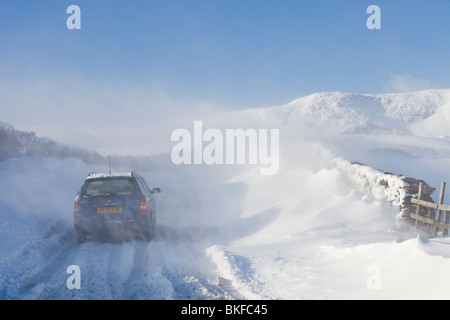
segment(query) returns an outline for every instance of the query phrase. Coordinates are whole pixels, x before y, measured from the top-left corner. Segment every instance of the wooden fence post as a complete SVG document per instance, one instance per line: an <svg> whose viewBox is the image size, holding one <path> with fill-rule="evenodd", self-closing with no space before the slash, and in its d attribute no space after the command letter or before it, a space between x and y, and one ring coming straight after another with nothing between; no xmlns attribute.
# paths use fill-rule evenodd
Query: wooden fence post
<svg viewBox="0 0 450 320"><path fill-rule="evenodd" d="M441 188L440 192L438 205L436 213L435 224L433 234L435 236L437 236L438 226L438 225L440 222L440 215L441 211L439 207L439 206L443 204L445 189L446 183L444 182L441 183Z"/></svg>
<svg viewBox="0 0 450 320"><path fill-rule="evenodd" d="M448 212L447 210L444 210L444 214L443 225L444 223L443 230L443 237L447 237L448 235L448 228L444 225L449 223L449 219ZM445 187L445 182L444 185Z"/></svg>
<svg viewBox="0 0 450 320"><path fill-rule="evenodd" d="M421 200L422 194L422 182L419 183L418 191L418 195L417 199L420 200ZM420 206L421 205L417 204L416 211L416 215L419 215L420 211ZM415 229L418 229L418 221L420 220L416 219L415 224Z"/></svg>

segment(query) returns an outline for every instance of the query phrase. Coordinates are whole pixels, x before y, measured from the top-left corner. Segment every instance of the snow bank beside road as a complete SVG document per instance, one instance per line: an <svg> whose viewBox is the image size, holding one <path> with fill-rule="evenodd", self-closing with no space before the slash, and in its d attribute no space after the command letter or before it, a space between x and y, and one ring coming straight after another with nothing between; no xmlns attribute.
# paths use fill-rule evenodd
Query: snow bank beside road
<svg viewBox="0 0 450 320"><path fill-rule="evenodd" d="M444 110L448 103L449 91L443 90L397 95L356 95L337 93L318 94L302 98L285 106L241 112L242 117L247 117L251 124L266 123L271 127L281 126L284 145L279 173L273 177L262 177L249 171L233 178L233 182L246 184L247 191L242 202L242 216L247 217L255 216L269 208L278 207L278 212L272 221L259 230L219 247L213 246L209 250L222 277L230 277L245 291L246 284L258 279L253 285L254 292L276 299L406 299L448 298L448 285L441 265L448 265L448 250L450 243L448 239L432 240L416 239L415 235L399 225L402 201L408 195L409 177L430 180L433 187L450 169L448 158L450 147L446 140L414 136L415 125ZM437 271L422 277L421 270L427 263L435 267ZM236 272L240 265L245 265L246 272ZM385 173L374 168L381 168L394 174ZM360 161L369 165L349 162Z"/></svg>

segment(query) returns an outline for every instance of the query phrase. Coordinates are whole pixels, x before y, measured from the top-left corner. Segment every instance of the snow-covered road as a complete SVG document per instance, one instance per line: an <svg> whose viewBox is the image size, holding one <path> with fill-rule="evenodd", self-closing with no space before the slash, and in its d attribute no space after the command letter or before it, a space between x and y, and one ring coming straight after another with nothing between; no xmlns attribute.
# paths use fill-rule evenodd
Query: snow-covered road
<svg viewBox="0 0 450 320"><path fill-rule="evenodd" d="M237 293L230 287L220 286L207 261L199 251L189 246L189 242L179 238L175 231L165 227L159 227L155 238L150 242L130 239L126 240L107 237L96 237L83 244L77 244L72 229L61 225L54 225L42 239L31 241L2 260L0 264L0 299L151 299L163 300L172 299L234 299ZM66 283L73 273L67 268L71 266L78 266L80 271L80 288L70 289Z"/></svg>
<svg viewBox="0 0 450 320"><path fill-rule="evenodd" d="M215 198L221 193L216 190L209 204L204 201L201 194L211 195L211 183L205 185L193 183L189 177L183 178L170 172L151 173L151 183L161 182L163 193L157 197L157 233L151 242L107 236L90 236L87 243L77 244L72 222L74 196L87 172L91 172L93 167L74 159L58 160L50 158L28 159L11 159L1 163L0 173L3 178L0 193L0 299L196 299L245 299L251 297L260 297L247 289L241 290L217 273L217 266L210 258L207 251L209 246L226 242L243 235L250 230L256 231L265 220L263 213L259 219L251 219L237 226L233 224L239 212L222 219L231 225L222 224L223 228L217 227L221 212L211 209L221 202L225 203L229 200L223 197ZM65 282L73 275L67 269L74 265L80 269L80 288L70 289ZM234 186L239 192L242 188L238 184ZM221 206L226 210L234 206ZM229 194L236 192L230 188Z"/></svg>

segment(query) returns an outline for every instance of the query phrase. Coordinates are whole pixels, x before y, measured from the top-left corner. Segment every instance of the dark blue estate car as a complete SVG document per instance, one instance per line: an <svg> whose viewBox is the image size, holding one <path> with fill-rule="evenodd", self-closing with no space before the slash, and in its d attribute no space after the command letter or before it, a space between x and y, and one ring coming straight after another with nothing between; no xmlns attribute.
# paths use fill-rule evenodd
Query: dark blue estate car
<svg viewBox="0 0 450 320"><path fill-rule="evenodd" d="M101 173L90 173L85 180L75 200L74 209L74 226L77 236L77 240L80 244L85 241L88 234L96 234L105 232L115 234L123 235L140 236L146 240L150 240L155 232L156 224L156 207L153 195L160 192L159 188L150 189L142 176L135 171L128 173L109 174Z"/></svg>

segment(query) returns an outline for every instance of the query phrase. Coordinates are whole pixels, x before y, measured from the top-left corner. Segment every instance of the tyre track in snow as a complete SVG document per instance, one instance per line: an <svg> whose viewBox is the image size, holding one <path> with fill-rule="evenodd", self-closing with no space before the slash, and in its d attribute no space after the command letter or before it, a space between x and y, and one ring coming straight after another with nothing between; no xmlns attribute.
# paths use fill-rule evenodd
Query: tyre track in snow
<svg viewBox="0 0 450 320"><path fill-rule="evenodd" d="M68 258L76 246L73 239L71 230L59 223L55 223L44 233L42 238L33 239L29 242L5 258L0 264L0 299L33 299L35 290L41 287L40 291L48 291L46 285L57 271Z"/></svg>
<svg viewBox="0 0 450 320"><path fill-rule="evenodd" d="M149 243L141 241L130 241L115 243L87 243L80 246L81 250L71 263L79 265L81 270L85 269L89 272L83 276L82 289L75 292L76 297L84 299L125 299L129 300L146 299L162 300L175 299L216 299L231 298L227 293L212 282L213 277L203 271L201 266L197 262L198 258L184 242L179 239L175 231L164 227L160 227L154 239ZM90 294L83 294L83 290Z"/></svg>
<svg viewBox="0 0 450 320"><path fill-rule="evenodd" d="M0 263L0 299L43 299L124 300L147 299L157 300L178 299L233 299L231 295L214 283L215 276L198 264L204 260L191 250L187 244L182 241L174 230L161 226L153 240L149 242L135 240L121 241L106 239L93 239L81 245L77 244L72 230L68 227L62 229L54 228L45 236L41 240L31 243L15 253L5 262ZM67 266L78 265L81 271L81 289L67 289L66 282L71 275L67 273Z"/></svg>
<svg viewBox="0 0 450 320"><path fill-rule="evenodd" d="M175 289L174 295L173 299L182 299L186 300L193 299L235 299L228 291L223 288L218 286L216 281L217 275L207 267L203 249L194 248L189 240L184 237L180 237L177 232L168 228L162 230L164 241L159 244L157 248L163 264L163 275L171 282Z"/></svg>

